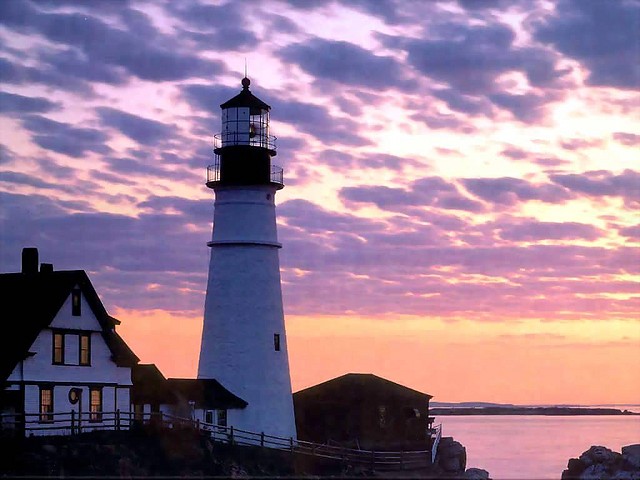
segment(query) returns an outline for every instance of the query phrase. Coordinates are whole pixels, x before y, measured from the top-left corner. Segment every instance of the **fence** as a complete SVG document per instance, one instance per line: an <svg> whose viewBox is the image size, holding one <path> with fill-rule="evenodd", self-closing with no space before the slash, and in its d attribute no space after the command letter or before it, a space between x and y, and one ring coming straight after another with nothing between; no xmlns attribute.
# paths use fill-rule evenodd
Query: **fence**
<svg viewBox="0 0 640 480"><path fill-rule="evenodd" d="M47 413L44 422L41 414L8 414L0 415L0 433L22 432L26 435L72 435L90 431L103 430L127 430L138 424L154 424L169 428L183 428L196 429L207 434L213 441L231 445L259 447L285 451L295 454L335 460L349 465L367 467L372 470L383 471L409 470L426 468L435 462L436 449L441 436L441 424L434 429L435 435L432 448L428 450L414 451L379 451L352 449L280 437L237 429L179 417L164 413L139 413L116 410L115 412L83 412Z"/></svg>

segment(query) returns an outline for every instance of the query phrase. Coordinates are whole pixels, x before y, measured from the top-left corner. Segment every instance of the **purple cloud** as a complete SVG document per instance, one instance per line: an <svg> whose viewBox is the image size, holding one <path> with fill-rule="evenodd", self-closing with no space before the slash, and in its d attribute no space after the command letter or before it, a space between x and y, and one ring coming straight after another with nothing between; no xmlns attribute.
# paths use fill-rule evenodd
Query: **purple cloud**
<svg viewBox="0 0 640 480"><path fill-rule="evenodd" d="M534 34L536 39L554 47L563 54L580 61L591 71L586 83L593 85L635 89L640 85L637 69L637 43L632 40L637 37L640 6L637 2L629 1L612 2L605 0L563 0L555 3L555 12L543 22L539 22L535 27Z"/></svg>
<svg viewBox="0 0 640 480"><path fill-rule="evenodd" d="M521 201L537 200L549 203L561 203L573 197L571 193L564 188L550 184L534 184L521 179L508 177L503 177L499 178L475 178L463 179L462 182L466 189L473 194L486 201L508 206L512 206Z"/></svg>
<svg viewBox="0 0 640 480"><path fill-rule="evenodd" d="M580 174L565 174L551 175L550 178L553 182L562 186L574 192L584 194L595 197L608 196L621 196L627 203L634 204L640 203L640 173L626 168L621 174L615 174L609 171L591 171Z"/></svg>

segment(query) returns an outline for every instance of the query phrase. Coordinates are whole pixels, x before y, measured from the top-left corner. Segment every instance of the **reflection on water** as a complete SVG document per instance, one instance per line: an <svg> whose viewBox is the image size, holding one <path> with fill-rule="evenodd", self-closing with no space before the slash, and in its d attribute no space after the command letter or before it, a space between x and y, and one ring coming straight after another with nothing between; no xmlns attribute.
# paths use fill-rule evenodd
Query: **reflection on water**
<svg viewBox="0 0 640 480"><path fill-rule="evenodd" d="M602 445L619 452L621 447L625 445L640 443L640 416L439 416L435 423L443 423L443 436L452 436L467 448L467 466L481 468L489 471L493 480L512 479L559 479L569 459L577 457L592 445Z"/></svg>

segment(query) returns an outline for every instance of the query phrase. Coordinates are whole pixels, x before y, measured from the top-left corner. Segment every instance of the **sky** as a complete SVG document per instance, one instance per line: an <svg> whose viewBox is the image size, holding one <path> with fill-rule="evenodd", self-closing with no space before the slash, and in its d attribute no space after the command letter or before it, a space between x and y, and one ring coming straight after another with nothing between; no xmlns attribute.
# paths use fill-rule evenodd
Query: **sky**
<svg viewBox="0 0 640 480"><path fill-rule="evenodd" d="M213 135L220 130L220 104L239 93L246 62L252 92L271 106L271 132L278 137L276 163L284 168L285 188L276 194L281 270L293 391L350 372L369 372L433 395L435 401L486 401L520 403L640 403L640 131L639 124L640 4L637 0L581 1L268 0L251 2L142 0L4 0L0 4L0 272L19 271L22 247L38 246L41 261L53 263L55 269L86 269L109 313L122 321L118 330L143 362L156 363L167 377L194 376L197 368L213 213L213 192L204 186L206 166L213 163Z"/></svg>

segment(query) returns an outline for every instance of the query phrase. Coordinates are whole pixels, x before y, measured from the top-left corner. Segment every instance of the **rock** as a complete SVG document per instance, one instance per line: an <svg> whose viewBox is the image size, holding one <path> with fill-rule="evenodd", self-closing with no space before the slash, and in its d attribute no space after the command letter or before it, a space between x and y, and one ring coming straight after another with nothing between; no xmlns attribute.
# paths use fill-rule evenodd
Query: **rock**
<svg viewBox="0 0 640 480"><path fill-rule="evenodd" d="M466 480L490 480L489 472L485 470L477 468L468 468L462 477Z"/></svg>
<svg viewBox="0 0 640 480"><path fill-rule="evenodd" d="M635 444L633 445L623 446L621 451L623 459L627 464L636 469L640 469L640 444Z"/></svg>
<svg viewBox="0 0 640 480"><path fill-rule="evenodd" d="M610 477L607 471L607 467L603 464L599 463L588 466L579 477L580 480L608 480Z"/></svg>
<svg viewBox="0 0 640 480"><path fill-rule="evenodd" d="M622 471L617 471L614 475L609 478L612 480L636 480L640 479L640 474L636 473L636 474L630 471L624 471L620 470Z"/></svg>
<svg viewBox="0 0 640 480"><path fill-rule="evenodd" d="M579 458L587 467L596 464L611 465L615 463L620 459L621 455L603 446L592 446L590 449L583 453Z"/></svg>
<svg viewBox="0 0 640 480"><path fill-rule="evenodd" d="M438 464L445 472L452 473L463 473L466 468L466 450L464 446L450 437L443 437L438 447Z"/></svg>

